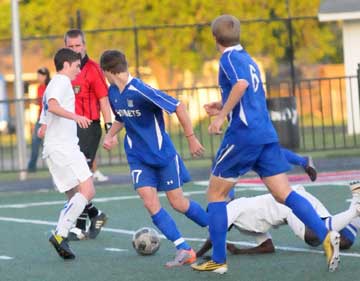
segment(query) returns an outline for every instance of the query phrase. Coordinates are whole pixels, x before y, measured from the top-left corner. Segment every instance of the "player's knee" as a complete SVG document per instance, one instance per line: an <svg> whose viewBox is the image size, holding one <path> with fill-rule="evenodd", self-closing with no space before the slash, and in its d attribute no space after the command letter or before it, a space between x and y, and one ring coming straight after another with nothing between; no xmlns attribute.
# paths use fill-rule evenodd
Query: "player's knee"
<svg viewBox="0 0 360 281"><path fill-rule="evenodd" d="M149 199L144 199L143 202L144 207L148 210L149 213L153 214L157 212L160 208L160 205L157 200Z"/></svg>
<svg viewBox="0 0 360 281"><path fill-rule="evenodd" d="M350 249L350 248L353 244L353 241L351 241L347 239L346 238L341 236L340 241L340 248L341 250L345 250Z"/></svg>

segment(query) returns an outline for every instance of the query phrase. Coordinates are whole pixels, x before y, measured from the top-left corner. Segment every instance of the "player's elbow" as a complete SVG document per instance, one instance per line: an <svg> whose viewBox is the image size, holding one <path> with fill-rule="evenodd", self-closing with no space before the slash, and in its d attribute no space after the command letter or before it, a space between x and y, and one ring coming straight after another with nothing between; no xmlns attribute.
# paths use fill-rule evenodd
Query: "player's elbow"
<svg viewBox="0 0 360 281"><path fill-rule="evenodd" d="M176 111L177 114L181 112L182 114L182 112L186 112L186 107L184 103L180 102L179 103L177 106Z"/></svg>

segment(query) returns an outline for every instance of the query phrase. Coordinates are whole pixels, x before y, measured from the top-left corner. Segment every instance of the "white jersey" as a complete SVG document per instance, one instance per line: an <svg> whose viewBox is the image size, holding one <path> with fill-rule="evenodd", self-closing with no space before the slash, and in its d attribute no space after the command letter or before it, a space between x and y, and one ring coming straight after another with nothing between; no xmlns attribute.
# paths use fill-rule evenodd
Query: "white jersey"
<svg viewBox="0 0 360 281"><path fill-rule="evenodd" d="M261 243L271 236L267 233L271 228L286 224L294 231L294 233L302 239L304 239L305 230L305 226L292 212L292 210L285 205L277 202L271 194L267 194L248 198L244 197L233 200L227 205L228 223L228 227L232 224L241 231L251 235L256 236L258 243ZM305 190L303 186L294 186L293 189L308 200L312 205L319 215L321 217L328 217L331 215L321 202Z"/></svg>
<svg viewBox="0 0 360 281"><path fill-rule="evenodd" d="M50 99L54 99L58 102L60 106L66 110L75 113L75 95L70 80L66 75L56 74L49 83L44 94L43 101L43 110L41 119L41 123L45 123L47 126L44 141L43 157L45 158L54 151L72 151L78 147L77 126L75 121L54 114L48 111L48 103Z"/></svg>

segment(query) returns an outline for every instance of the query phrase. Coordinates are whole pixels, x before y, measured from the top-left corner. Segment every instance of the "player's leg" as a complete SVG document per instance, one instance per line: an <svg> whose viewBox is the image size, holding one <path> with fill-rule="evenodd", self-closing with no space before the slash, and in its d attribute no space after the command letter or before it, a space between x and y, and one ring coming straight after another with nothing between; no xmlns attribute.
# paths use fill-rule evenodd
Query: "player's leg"
<svg viewBox="0 0 360 281"><path fill-rule="evenodd" d="M298 218L307 226L316 233L319 239L323 244L327 257L328 266L330 271L336 270L339 260L339 243L340 235L334 231L329 232L324 223L308 200L295 191L290 188L287 176L284 172L288 169L286 160L285 160L278 144L279 143L274 143L266 145L254 168L254 169L262 178L269 190L277 201L284 204L289 207Z"/></svg>
<svg viewBox="0 0 360 281"><path fill-rule="evenodd" d="M83 129L78 126L78 133L80 150L83 152L87 160L90 170L94 169L93 168L93 164L96 156L97 149L101 138L101 128L99 122L93 122L87 129ZM91 239L95 239L100 232L102 227L104 226L108 218L106 214L97 209L95 205L91 202L89 202L80 216L76 223L76 228L80 229L82 233L86 231L86 226L87 216L90 220L90 226L86 237ZM71 240L79 240L79 235L71 235ZM76 232L76 229L71 231Z"/></svg>
<svg viewBox="0 0 360 281"><path fill-rule="evenodd" d="M174 261L169 262L165 265L168 267L180 266L186 263L191 262L190 259L195 261L196 257L195 253L188 244L182 236L174 220L171 216L165 209L161 207L156 188L148 186L144 186L136 189L139 195L143 201L145 207L151 216L152 220L154 224L168 240L172 242L175 246L177 250L177 253Z"/></svg>
<svg viewBox="0 0 360 281"><path fill-rule="evenodd" d="M208 216L206 212L204 210L197 202L193 200L189 200L188 198L184 197L183 193L182 188L175 188L177 189L170 190L166 192L167 197L170 204L174 209L181 213L182 213L191 220L197 224L202 227L204 227L208 226Z"/></svg>
<svg viewBox="0 0 360 281"><path fill-rule="evenodd" d="M91 173L86 163L84 155L79 151L73 151L73 153L69 153L69 157L73 157L73 159L64 159L61 154L53 154L47 161L50 172L59 191L67 193L69 200L61 212L55 233L50 236L49 240L60 256L66 259L71 259L75 257L67 242L68 233L74 223L83 210L88 201L92 199L95 193L95 190L92 183ZM72 188L78 186L78 189ZM64 165L68 160L68 164Z"/></svg>
<svg viewBox="0 0 360 281"><path fill-rule="evenodd" d="M27 171L30 172L36 172L37 168L37 163L39 152L40 147L42 142L42 139L41 139L37 136L37 132L41 125L38 121L35 125L34 130L32 136L31 152L31 156L28 164Z"/></svg>
<svg viewBox="0 0 360 281"><path fill-rule="evenodd" d="M315 181L317 176L317 172L311 156L302 156L297 154L290 150L283 148L281 148L282 152L289 163L296 166L301 166L308 175L311 180L311 181Z"/></svg>
<svg viewBox="0 0 360 281"><path fill-rule="evenodd" d="M222 274L227 272L226 255L226 238L228 226L227 218L226 199L229 192L234 185L234 182L223 179L212 175L210 181L207 193L208 203L207 209L209 218L209 230L210 238L213 248L211 260L199 265L192 265L193 269L201 271L210 271Z"/></svg>
<svg viewBox="0 0 360 281"><path fill-rule="evenodd" d="M165 191L169 202L174 209L186 215L190 219L200 226L205 228L208 224L208 216L204 209L196 202L194 200L190 200L184 196L181 186L186 182L190 180L190 177L186 168L182 160L177 154L174 159L165 167L161 168L158 173L161 177L159 185L157 190Z"/></svg>

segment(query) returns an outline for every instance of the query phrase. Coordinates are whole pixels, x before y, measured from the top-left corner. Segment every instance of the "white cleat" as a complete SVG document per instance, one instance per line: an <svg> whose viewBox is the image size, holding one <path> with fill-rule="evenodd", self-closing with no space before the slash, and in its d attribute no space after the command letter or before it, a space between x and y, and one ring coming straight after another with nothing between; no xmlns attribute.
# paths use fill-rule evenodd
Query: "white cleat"
<svg viewBox="0 0 360 281"><path fill-rule="evenodd" d="M104 175L105 174L103 174L98 170L96 170L93 174L93 179L96 181L101 182L105 182L109 180L109 177Z"/></svg>

